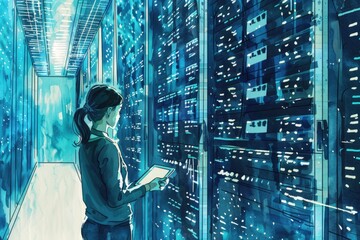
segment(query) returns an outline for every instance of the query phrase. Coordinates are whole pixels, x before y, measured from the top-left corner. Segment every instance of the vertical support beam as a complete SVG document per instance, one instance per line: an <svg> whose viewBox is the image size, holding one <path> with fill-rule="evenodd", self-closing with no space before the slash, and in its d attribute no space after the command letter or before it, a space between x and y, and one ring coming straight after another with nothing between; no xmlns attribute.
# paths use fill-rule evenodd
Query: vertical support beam
<svg viewBox="0 0 360 240"><path fill-rule="evenodd" d="M87 51L88 58L87 65L88 63L87 71L88 81L86 82L90 82L91 78L91 74L90 76L91 70L91 43ZM90 85L89 88L91 87Z"/></svg>
<svg viewBox="0 0 360 240"><path fill-rule="evenodd" d="M35 74L35 93L36 97L35 104L35 126L36 130L35 135L35 148L36 152L35 156L36 162L39 162L39 145L38 141L39 137L39 89L39 85L38 83L39 79L37 74Z"/></svg>
<svg viewBox="0 0 360 240"><path fill-rule="evenodd" d="M314 204L314 239L319 240L324 238L325 215L326 209L322 204L326 204L328 193L327 189L328 187L328 163L324 157L324 148L318 149L317 144L320 140L317 135L317 131L321 131L318 127L318 122L322 122L324 120L328 121L328 74L327 66L328 58L328 5L326 0L317 1L313 0L314 16L316 16L316 23L314 27L314 53L313 51L314 60L317 64L314 68L314 101L315 105L314 126L314 140L313 144L315 152L313 159L314 159L314 168L313 172L316 182L316 201L320 204Z"/></svg>
<svg viewBox="0 0 360 240"><path fill-rule="evenodd" d="M209 239L208 232L208 223L209 225L208 216L208 169L207 146L206 147L207 141L206 135L207 129L207 95L208 63L207 48L208 50L207 39L208 30L207 25L208 22L207 17L208 15L207 0L198 0L197 6L199 7L199 64L200 68L199 75L199 100L198 104L199 116L199 122L202 127L202 133L199 144L199 175L200 179L197 180L200 184L199 197L200 204L199 209L199 239Z"/></svg>
<svg viewBox="0 0 360 240"><path fill-rule="evenodd" d="M114 19L113 28L114 35L113 38L113 49L112 53L113 57L113 80L112 82L114 87L117 88L118 88L117 83L118 85L117 78L117 15L116 0L114 0L112 1L113 7L113 21ZM110 130L110 133L109 133L111 137L114 137L117 133L116 129ZM100 46L102 46L102 33L98 35L100 36L98 37L101 38L101 45L99 44L99 48L100 50ZM102 32L102 28L100 25L100 32ZM101 65L102 63L102 54L101 56ZM99 50L99 57L100 56L100 51ZM100 57L99 58L99 62L100 61ZM102 72L101 70L101 74L102 76ZM99 40L99 42L100 44L100 39Z"/></svg>
<svg viewBox="0 0 360 240"><path fill-rule="evenodd" d="M322 85L322 104L323 102L322 109L322 119L328 123L329 121L329 92L328 87L329 83L328 79L329 68L328 70L329 62L329 49L328 45L329 39L329 30L328 26L329 22L329 8L328 4L329 4L327 0L322 0L322 20L323 18L322 25L323 34L322 45L322 67L323 71L322 74L323 78ZM323 164L322 195L322 199L323 203L327 204L329 195L328 189L329 185L329 160L324 157L328 148L323 149ZM324 208L322 214L323 218L322 221L323 231L322 239L328 239L328 232L324 232L328 230L326 219L327 214L329 209ZM326 132L324 132L324 134L329 134ZM328 131L327 128L325 131Z"/></svg>
<svg viewBox="0 0 360 240"><path fill-rule="evenodd" d="M99 83L103 83L103 71L102 51L102 45L103 47L102 40L102 27L100 22L100 26L98 32L98 62L97 67L98 71L98 81Z"/></svg>
<svg viewBox="0 0 360 240"><path fill-rule="evenodd" d="M81 65L79 71L79 77L80 75L79 79L80 83L79 81L79 98L82 98L82 96L84 92L84 80L83 73L84 75L83 70ZM77 104L81 104L78 101L80 99L76 99L77 101Z"/></svg>
<svg viewBox="0 0 360 240"><path fill-rule="evenodd" d="M22 115L23 122L22 129L22 146L21 144L22 149L21 153L22 157L21 165L21 169L22 175L25 170L26 172L26 166L24 170L24 162L28 161L27 160L26 158L27 156L27 148L26 141L28 140L27 135L27 130L26 132L27 126L27 122L25 116L26 114L27 116L27 104L26 106L27 98L27 90L28 72L27 74L28 66L27 47L25 44L24 49L24 66L23 64L24 69L23 86L23 90ZM23 193L21 191L20 198ZM22 183L19 184L22 185ZM24 158L25 155L25 160Z"/></svg>
<svg viewBox="0 0 360 240"><path fill-rule="evenodd" d="M31 136L32 134L32 156L31 156L35 163L37 161L36 158L36 142L35 144L36 138L36 124L35 120L36 112L36 93L35 77L35 73L33 65L32 68L32 114L31 118L32 124L32 131Z"/></svg>
<svg viewBox="0 0 360 240"><path fill-rule="evenodd" d="M150 20L149 11L150 13L149 4L149 0L145 0L145 24L144 28L145 34L145 39L144 70L144 88L145 93L144 106L144 115L145 117L143 127L144 125L144 138L145 142L144 147L144 156L145 160L144 167L149 167L149 162L148 160L150 155L149 153L152 146L151 144L151 140L149 140L149 128L151 119L149 115L153 113L150 111L149 86L150 79L149 68L149 58L150 60L149 51L150 43L152 42L150 38L149 31ZM152 224L145 220L152 219L152 211L151 204L149 200L150 198L150 194L146 194L148 195L142 200L144 208L143 209L143 214L144 218L143 225L144 226L143 231L143 236L145 236L145 239L151 239L152 233L151 228L149 230L149 223L151 227Z"/></svg>
<svg viewBox="0 0 360 240"><path fill-rule="evenodd" d="M16 65L17 47L16 42L17 44L17 12L15 6L16 6L14 1L12 10L13 12L13 29L14 27L13 36L13 55L12 61L13 59L12 70L12 81L11 86L12 90L11 109L11 129L10 144L11 144L10 148L15 149L16 137L16 109L15 105L16 103L16 85L17 87L16 80L17 76L16 72ZM10 176L11 174L10 181L10 208L9 206L10 212L10 220L14 212L16 206L14 206L15 200L15 195L12 191L15 185L15 159L16 155L15 151L11 151L10 165L11 165Z"/></svg>
<svg viewBox="0 0 360 240"><path fill-rule="evenodd" d="M113 85L116 86L117 86L118 81L117 80L117 60L118 50L117 33L118 35L117 28L118 24L117 23L117 0L113 0L113 6L114 12L113 10L114 16L114 25L113 23L114 28L113 45L114 43L113 50Z"/></svg>

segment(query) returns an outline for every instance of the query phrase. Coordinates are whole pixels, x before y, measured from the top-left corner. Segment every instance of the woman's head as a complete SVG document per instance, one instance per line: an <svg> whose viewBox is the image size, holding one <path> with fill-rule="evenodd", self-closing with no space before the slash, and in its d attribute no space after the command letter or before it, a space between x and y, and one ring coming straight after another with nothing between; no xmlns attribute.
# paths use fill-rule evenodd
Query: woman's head
<svg viewBox="0 0 360 240"><path fill-rule="evenodd" d="M87 115L89 120L93 122L97 122L105 119L110 127L114 127L116 125L119 118L119 112L121 107L122 99L122 95L113 88L106 85L94 85L89 91L87 95L85 105L81 108L77 109L74 115L74 121L76 128L74 129L76 133L80 137L80 141L75 145L79 145L82 143L87 143L90 137L90 130L88 126L85 121L85 116Z"/></svg>

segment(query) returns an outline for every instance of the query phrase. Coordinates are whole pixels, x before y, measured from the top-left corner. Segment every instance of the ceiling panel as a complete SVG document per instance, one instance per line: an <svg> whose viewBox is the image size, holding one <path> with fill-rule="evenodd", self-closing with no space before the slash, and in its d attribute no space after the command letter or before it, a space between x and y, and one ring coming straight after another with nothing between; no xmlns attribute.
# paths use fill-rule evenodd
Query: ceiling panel
<svg viewBox="0 0 360 240"><path fill-rule="evenodd" d="M49 67L48 54L46 46L46 41L44 27L44 18L42 6L39 1L21 0L23 1L17 0L16 3L18 13L20 18L21 18L26 40L27 42L29 51L32 58L34 68L39 76L48 75L49 73Z"/></svg>
<svg viewBox="0 0 360 240"><path fill-rule="evenodd" d="M77 26L75 30L74 38L72 43L67 66L67 74L70 76L76 74L81 65L83 59L98 30L108 5L109 5L109 0L96 0L94 1L83 1L82 5L80 9L80 15Z"/></svg>
<svg viewBox="0 0 360 240"><path fill-rule="evenodd" d="M108 6L113 1L109 0L16 0L17 11L22 23L25 32L25 36L36 72L40 76L74 76L77 72L92 41L99 28L101 21Z"/></svg>

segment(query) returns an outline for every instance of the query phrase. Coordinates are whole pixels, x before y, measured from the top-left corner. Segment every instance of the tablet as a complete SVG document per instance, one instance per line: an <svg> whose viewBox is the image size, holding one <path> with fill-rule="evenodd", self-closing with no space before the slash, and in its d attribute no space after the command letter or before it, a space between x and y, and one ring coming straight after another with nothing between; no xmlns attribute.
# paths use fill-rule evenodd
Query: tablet
<svg viewBox="0 0 360 240"><path fill-rule="evenodd" d="M173 168L168 167L159 165L154 165L148 169L136 183L136 185L142 185L146 184L150 182L154 179L158 177L161 178L168 177L173 173L175 169Z"/></svg>

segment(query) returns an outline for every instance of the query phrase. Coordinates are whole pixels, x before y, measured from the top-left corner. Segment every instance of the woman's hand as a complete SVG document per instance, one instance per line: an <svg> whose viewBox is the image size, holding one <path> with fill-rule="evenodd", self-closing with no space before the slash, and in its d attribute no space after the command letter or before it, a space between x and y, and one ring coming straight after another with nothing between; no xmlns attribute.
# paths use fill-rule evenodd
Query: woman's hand
<svg viewBox="0 0 360 240"><path fill-rule="evenodd" d="M166 178L156 178L145 186L147 191L154 191L163 190L169 182L169 179L165 177Z"/></svg>

